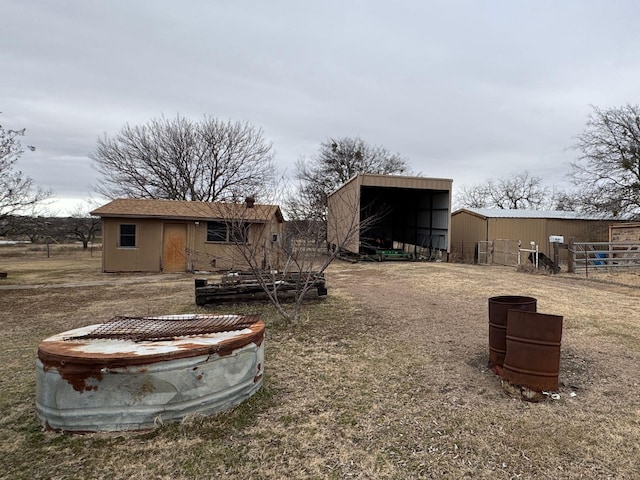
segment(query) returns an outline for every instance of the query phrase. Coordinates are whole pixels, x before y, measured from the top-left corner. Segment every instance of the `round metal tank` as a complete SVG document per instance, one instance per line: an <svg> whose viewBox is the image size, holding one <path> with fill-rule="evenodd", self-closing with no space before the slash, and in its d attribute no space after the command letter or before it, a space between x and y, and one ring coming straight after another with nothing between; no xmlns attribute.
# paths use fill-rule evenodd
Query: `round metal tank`
<svg viewBox="0 0 640 480"><path fill-rule="evenodd" d="M507 351L503 367L503 379L514 385L527 388L537 392L558 390L561 344L563 316L511 310L508 314L506 337Z"/></svg>
<svg viewBox="0 0 640 480"><path fill-rule="evenodd" d="M518 310L535 312L537 308L537 301L534 297L505 295L490 297L488 301L489 333L489 367L500 375L506 354L506 341L507 315L509 310Z"/></svg>
<svg viewBox="0 0 640 480"><path fill-rule="evenodd" d="M169 316L131 318L119 317L112 321L68 331L45 339L38 346L36 385L36 409L38 418L46 429L81 432L148 429L167 421L177 421L191 414L211 414L227 410L253 395L262 385L264 365L264 322L256 316L219 315L177 315Z"/></svg>

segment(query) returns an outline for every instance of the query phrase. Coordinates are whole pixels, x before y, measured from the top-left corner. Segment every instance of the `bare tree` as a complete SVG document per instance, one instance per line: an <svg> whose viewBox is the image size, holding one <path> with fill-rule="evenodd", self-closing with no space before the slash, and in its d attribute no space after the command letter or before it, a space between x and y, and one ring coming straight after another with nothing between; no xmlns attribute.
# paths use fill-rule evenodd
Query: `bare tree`
<svg viewBox="0 0 640 480"><path fill-rule="evenodd" d="M106 136L98 140L97 148L91 155L95 167L102 176L102 183L94 188L97 192L109 198L126 197L202 201L211 201L237 199L263 191L272 179L274 172L272 143L266 141L261 130L246 122L226 122L206 116L199 122L194 122L178 115L173 119L154 119L145 125L135 126L126 125L113 139Z"/></svg>
<svg viewBox="0 0 640 480"><path fill-rule="evenodd" d="M28 238L31 243L37 243L44 239L52 238L52 231L49 218L40 214L35 211L31 211L28 215L14 215L7 218L9 228L9 232L12 237L19 238Z"/></svg>
<svg viewBox="0 0 640 480"><path fill-rule="evenodd" d="M582 206L582 198L580 193L572 190L561 190L554 192L553 199L553 209L560 211L580 211L584 210Z"/></svg>
<svg viewBox="0 0 640 480"><path fill-rule="evenodd" d="M463 207L474 208L488 208L490 198L488 193L489 187L487 184L478 184L470 186L462 185L459 192L456 194L458 204Z"/></svg>
<svg viewBox="0 0 640 480"><path fill-rule="evenodd" d="M0 220L13 215L18 214L39 204L52 196L52 192L43 190L35 186L33 179L24 175L21 171L16 170L16 164L24 152L19 138L25 135L25 129L18 130L6 129L0 124ZM28 146L29 150L34 151L36 147Z"/></svg>
<svg viewBox="0 0 640 480"><path fill-rule="evenodd" d="M389 174L405 174L411 171L407 160L398 154L389 152L386 148L379 146L373 146L357 137L345 137L341 138L331 138L321 144L319 152L309 159L302 158L297 161L295 169L295 176L299 184L285 204L288 212L292 213L298 218L317 217L324 218L328 194L358 173Z"/></svg>
<svg viewBox="0 0 640 480"><path fill-rule="evenodd" d="M570 163L570 178L577 189L581 208L586 211L601 212L617 215L626 213L640 217L640 106L628 104L622 107L603 109L593 106L593 111L586 123L584 131L576 137L574 148L580 152L579 159Z"/></svg>
<svg viewBox="0 0 640 480"><path fill-rule="evenodd" d="M248 242L237 242L236 247L246 262L249 270L258 282L281 317L289 324L298 324L301 320L304 301L310 292L320 284L324 285L324 274L328 267L343 251L345 245L349 244L360 229L366 229L378 220L376 215L361 220L357 204L346 210L341 218L336 215L335 222L341 224L328 227L340 232L335 249L328 249L325 241L319 242L317 226L308 222L292 222L285 242L273 245L280 251L275 255L263 255L265 245L252 244ZM282 294L283 282L295 283L295 287L290 298ZM275 258L279 259L279 264L271 263Z"/></svg>
<svg viewBox="0 0 640 480"><path fill-rule="evenodd" d="M496 180L491 179L486 182L467 187L463 186L458 197L458 203L465 207L476 208L521 209L537 210L551 207L552 201L549 188L544 186L540 177L533 176L525 171L508 177L503 177Z"/></svg>
<svg viewBox="0 0 640 480"><path fill-rule="evenodd" d="M329 250L323 238L319 241L317 225L311 222L301 221L290 221L284 238L275 238L271 233L269 224L252 222L253 217L251 203L246 202L241 211L240 205L218 204L220 219L226 219L226 236L232 243L233 248L230 254L234 259L241 258L244 270L236 271L241 277L248 275L252 283L256 282L286 324L295 324L301 321L304 303L315 288L321 291L324 287L324 275L326 270L343 250L343 246L349 244L360 229L365 229L379 219L375 216L362 220L358 204L346 204L341 217L336 216L332 222L339 224L333 227L339 234L336 238L337 248ZM271 204L278 204L273 198ZM199 255L205 253L195 252Z"/></svg>
<svg viewBox="0 0 640 480"><path fill-rule="evenodd" d="M84 249L88 249L88 245L95 240L96 236L101 232L102 226L101 218L96 216L92 216L89 212L98 206L94 202L89 201L82 205L78 205L71 214L70 220L71 234L82 243Z"/></svg>

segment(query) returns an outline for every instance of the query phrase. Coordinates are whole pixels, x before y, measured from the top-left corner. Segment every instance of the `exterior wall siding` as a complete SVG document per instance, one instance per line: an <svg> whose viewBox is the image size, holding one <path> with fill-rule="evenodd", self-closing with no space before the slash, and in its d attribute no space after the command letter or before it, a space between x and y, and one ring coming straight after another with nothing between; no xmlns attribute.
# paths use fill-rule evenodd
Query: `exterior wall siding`
<svg viewBox="0 0 640 480"><path fill-rule="evenodd" d="M360 240L359 230L358 226L360 221L360 197L361 177L357 176L337 191L328 197L327 236L327 240L330 248L342 248L352 252L358 252Z"/></svg>
<svg viewBox="0 0 640 480"><path fill-rule="evenodd" d="M161 224L155 220L123 218L103 218L103 272L161 272ZM136 247L119 247L119 241L120 224L136 224Z"/></svg>
<svg viewBox="0 0 640 480"><path fill-rule="evenodd" d="M163 227L165 223L181 223L174 220L128 218L103 218L103 248L102 267L104 272L161 272L162 268ZM235 243L207 242L207 220L197 222L191 221L184 222L187 226L186 252L186 269L191 271L230 270L239 270L246 269L248 265ZM280 269L282 259L284 224L274 220L267 223L252 223L249 228L249 241L246 251L268 268ZM119 246L119 224L136 224L136 248L120 248Z"/></svg>
<svg viewBox="0 0 640 480"><path fill-rule="evenodd" d="M248 267L247 262L237 246L233 243L206 242L207 230L206 220L192 227L192 247L189 253L189 262L192 270L204 271L211 270L242 270ZM269 269L277 269L281 268L283 242L284 224L276 222L262 224L254 223L249 227L249 244L245 247L245 251L255 258L258 263Z"/></svg>
<svg viewBox="0 0 640 480"><path fill-rule="evenodd" d="M451 180L443 179L420 177L384 175L372 174L358 175L360 185L367 186L404 188L426 190L451 190Z"/></svg>
<svg viewBox="0 0 640 480"><path fill-rule="evenodd" d="M513 247L517 249L517 242L521 242L521 248L529 249L532 240L538 245L539 251L550 257L553 255L553 247L548 240L551 235L562 235L567 243L571 237L576 241L607 241L609 233L610 222L599 220L527 218L488 218L462 211L452 216L451 223L452 251L456 260L468 261L471 254L470 247L480 241L486 241L509 240L515 242ZM567 261L567 249L560 249L560 261Z"/></svg>
<svg viewBox="0 0 640 480"><path fill-rule="evenodd" d="M565 221L553 219L547 220L547 234L545 240L547 242L550 235L563 235L566 243L571 237L577 242L591 242L608 241L609 227L610 222L593 220L577 220Z"/></svg>
<svg viewBox="0 0 640 480"><path fill-rule="evenodd" d="M480 217L466 213L459 213L451 216L451 248L452 256L454 261L473 262L476 254L476 247L478 241L487 241L487 224L486 220Z"/></svg>
<svg viewBox="0 0 640 480"><path fill-rule="evenodd" d="M518 219L488 218L488 240L492 241L497 240L511 240L520 241L524 248L529 248L530 241L534 241L538 244L547 243L545 223L546 219Z"/></svg>

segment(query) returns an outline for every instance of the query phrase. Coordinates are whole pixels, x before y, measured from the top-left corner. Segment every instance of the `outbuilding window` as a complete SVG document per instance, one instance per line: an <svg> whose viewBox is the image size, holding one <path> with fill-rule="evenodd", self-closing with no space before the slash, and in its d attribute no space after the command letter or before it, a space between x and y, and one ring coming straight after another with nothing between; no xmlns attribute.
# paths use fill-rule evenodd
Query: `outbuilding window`
<svg viewBox="0 0 640 480"><path fill-rule="evenodd" d="M249 233L249 225L244 222L238 222L231 225L231 241L238 243L248 243Z"/></svg>
<svg viewBox="0 0 640 480"><path fill-rule="evenodd" d="M227 225L225 222L215 221L207 221L207 233L206 242L227 242Z"/></svg>
<svg viewBox="0 0 640 480"><path fill-rule="evenodd" d="M119 247L132 248L136 247L136 224L120 224L119 239Z"/></svg>
<svg viewBox="0 0 640 480"><path fill-rule="evenodd" d="M233 222L211 221L207 221L207 233L206 242L223 242L248 243L248 236L249 224L242 222Z"/></svg>

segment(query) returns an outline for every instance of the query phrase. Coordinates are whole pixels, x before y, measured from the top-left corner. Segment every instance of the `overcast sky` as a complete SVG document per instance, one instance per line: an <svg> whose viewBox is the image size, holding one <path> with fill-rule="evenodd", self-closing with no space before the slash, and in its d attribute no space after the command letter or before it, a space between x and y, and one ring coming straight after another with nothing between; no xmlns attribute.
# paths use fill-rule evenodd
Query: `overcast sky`
<svg viewBox="0 0 640 480"><path fill-rule="evenodd" d="M592 105L604 108L638 103L640 91L640 4L637 0L597 1L578 0L552 1L388 1L200 0L184 1L2 0L0 23L0 125L28 129L22 145L36 145L36 152L26 151L18 165L41 186L52 189L59 200L57 212L93 195L91 187L100 181L89 157L100 135L114 136L125 124L143 124L156 117L181 115L198 121L203 115L250 122L263 129L266 139L274 141L278 169L290 173L297 158L313 156L328 137L356 136L406 157L414 171L424 176L454 179L454 189L527 170L555 188L566 185L567 162L576 157L572 138L583 130Z"/></svg>

